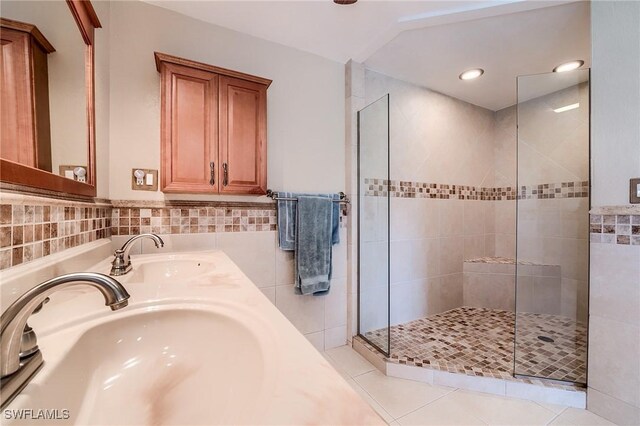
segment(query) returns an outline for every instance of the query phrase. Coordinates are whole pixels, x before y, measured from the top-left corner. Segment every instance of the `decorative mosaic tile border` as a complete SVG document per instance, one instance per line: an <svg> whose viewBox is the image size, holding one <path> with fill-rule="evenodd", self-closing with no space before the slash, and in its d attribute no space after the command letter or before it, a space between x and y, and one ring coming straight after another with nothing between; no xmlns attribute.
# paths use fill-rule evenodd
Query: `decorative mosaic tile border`
<svg viewBox="0 0 640 426"><path fill-rule="evenodd" d="M109 237L111 227L110 206L90 207L85 204L77 205L68 204L63 206L58 203L50 205L20 204L0 204L0 269L5 269L102 238Z"/></svg>
<svg viewBox="0 0 640 426"><path fill-rule="evenodd" d="M276 203L208 201L150 201L104 200L97 204L21 194L2 193L3 198L0 204L0 270L4 269L103 238L115 235L136 235L141 233L180 234L267 231L277 230ZM341 210L340 225L342 229L346 226L346 211Z"/></svg>
<svg viewBox="0 0 640 426"><path fill-rule="evenodd" d="M127 207L113 208L111 214L111 235L133 235L150 232L164 234L184 234L234 232L269 231L276 231L276 210L268 204L265 208L245 207L180 207L176 206L148 208L136 207Z"/></svg>
<svg viewBox="0 0 640 426"><path fill-rule="evenodd" d="M603 214L605 215L592 214L590 217L590 241L594 243L601 243L627 245L640 245L640 214Z"/></svg>
<svg viewBox="0 0 640 426"><path fill-rule="evenodd" d="M365 196L387 196L388 190L392 197L409 198L480 200L496 201L501 200L530 199L578 198L588 197L589 193L588 181L554 183L526 186L522 186L518 189L514 187L481 187L433 183L398 181L373 178L364 178Z"/></svg>

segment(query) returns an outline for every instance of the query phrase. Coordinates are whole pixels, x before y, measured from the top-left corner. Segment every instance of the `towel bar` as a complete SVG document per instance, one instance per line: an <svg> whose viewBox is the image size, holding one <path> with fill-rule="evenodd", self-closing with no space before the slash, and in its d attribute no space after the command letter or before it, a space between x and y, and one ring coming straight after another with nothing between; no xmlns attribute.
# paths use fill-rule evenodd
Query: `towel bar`
<svg viewBox="0 0 640 426"><path fill-rule="evenodd" d="M297 198L278 197L278 192L275 192L269 189L268 188L266 195L268 197L272 198L273 200L280 201L297 201ZM349 204L350 202L349 198L348 198L344 192L340 192L339 194L340 198L339 200L333 200L333 202L337 202L343 204Z"/></svg>

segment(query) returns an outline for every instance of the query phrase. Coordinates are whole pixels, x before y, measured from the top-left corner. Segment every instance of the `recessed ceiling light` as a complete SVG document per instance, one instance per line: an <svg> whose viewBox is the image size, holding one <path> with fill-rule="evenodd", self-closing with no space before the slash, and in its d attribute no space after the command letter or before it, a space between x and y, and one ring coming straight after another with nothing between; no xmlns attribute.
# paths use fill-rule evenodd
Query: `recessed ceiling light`
<svg viewBox="0 0 640 426"><path fill-rule="evenodd" d="M553 69L553 72L562 72L571 71L579 68L584 65L584 61L582 60L575 60L561 64L557 66Z"/></svg>
<svg viewBox="0 0 640 426"><path fill-rule="evenodd" d="M335 3L341 5L349 5L353 4L357 2L357 0L333 0L334 2Z"/></svg>
<svg viewBox="0 0 640 426"><path fill-rule="evenodd" d="M459 75L459 79L464 80L471 80L479 77L484 74L484 70L479 68L475 68L477 69L471 69L464 72Z"/></svg>
<svg viewBox="0 0 640 426"><path fill-rule="evenodd" d="M567 105L553 110L554 112L559 113L579 108L580 104L579 103L575 103L573 104Z"/></svg>

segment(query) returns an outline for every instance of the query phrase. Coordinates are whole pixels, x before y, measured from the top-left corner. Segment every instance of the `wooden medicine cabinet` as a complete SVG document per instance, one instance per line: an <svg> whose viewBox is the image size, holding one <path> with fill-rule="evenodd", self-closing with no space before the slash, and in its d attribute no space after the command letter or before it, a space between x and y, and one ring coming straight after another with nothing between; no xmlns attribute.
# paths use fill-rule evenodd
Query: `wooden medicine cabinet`
<svg viewBox="0 0 640 426"><path fill-rule="evenodd" d="M266 194L267 163L266 118L267 113L266 93L271 80L155 52L156 67L161 75L161 190L166 193L237 194Z"/></svg>

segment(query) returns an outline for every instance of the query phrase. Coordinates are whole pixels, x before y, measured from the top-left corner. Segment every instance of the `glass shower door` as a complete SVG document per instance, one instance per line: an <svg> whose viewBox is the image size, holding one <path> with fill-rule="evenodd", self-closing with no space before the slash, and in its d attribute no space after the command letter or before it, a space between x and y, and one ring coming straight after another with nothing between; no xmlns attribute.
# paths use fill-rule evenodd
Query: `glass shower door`
<svg viewBox="0 0 640 426"><path fill-rule="evenodd" d="M581 384L586 384L588 294L589 230L589 145L589 69L581 69L568 72L524 76L518 77L517 134L517 180L517 197L515 371L516 375L557 380Z"/></svg>
<svg viewBox="0 0 640 426"><path fill-rule="evenodd" d="M389 254L389 94L358 112L358 334L388 357L390 350Z"/></svg>

